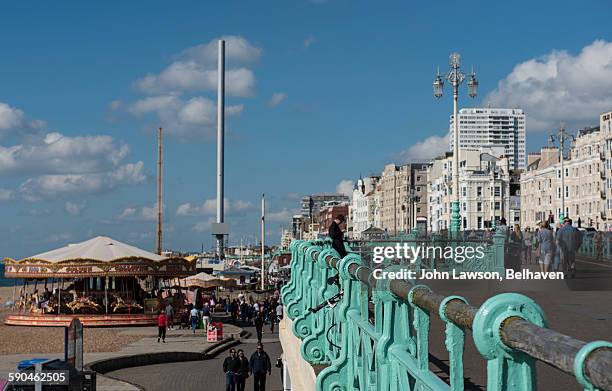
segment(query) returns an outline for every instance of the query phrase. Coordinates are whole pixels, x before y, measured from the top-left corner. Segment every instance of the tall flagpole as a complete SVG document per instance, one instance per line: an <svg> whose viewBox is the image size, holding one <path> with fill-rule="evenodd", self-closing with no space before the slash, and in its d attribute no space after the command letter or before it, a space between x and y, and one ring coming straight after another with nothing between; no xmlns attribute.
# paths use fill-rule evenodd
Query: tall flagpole
<svg viewBox="0 0 612 391"><path fill-rule="evenodd" d="M159 256L162 252L162 185L163 165L162 161L163 157L162 142L162 129L161 126L158 130L158 153L157 176L157 232L156 251Z"/></svg>
<svg viewBox="0 0 612 391"><path fill-rule="evenodd" d="M265 290L265 265L264 261L265 257L265 194L262 194L261 207L261 287L262 291Z"/></svg>

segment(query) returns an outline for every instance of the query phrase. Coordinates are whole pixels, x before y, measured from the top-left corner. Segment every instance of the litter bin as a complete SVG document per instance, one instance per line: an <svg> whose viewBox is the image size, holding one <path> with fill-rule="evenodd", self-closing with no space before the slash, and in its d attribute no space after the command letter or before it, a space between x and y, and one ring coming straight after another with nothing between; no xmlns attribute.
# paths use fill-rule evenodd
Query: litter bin
<svg viewBox="0 0 612 391"><path fill-rule="evenodd" d="M32 358L34 359L23 360L19 362L17 366L17 370L21 371L31 367L35 367L36 364L39 363L45 362L51 360L48 358Z"/></svg>

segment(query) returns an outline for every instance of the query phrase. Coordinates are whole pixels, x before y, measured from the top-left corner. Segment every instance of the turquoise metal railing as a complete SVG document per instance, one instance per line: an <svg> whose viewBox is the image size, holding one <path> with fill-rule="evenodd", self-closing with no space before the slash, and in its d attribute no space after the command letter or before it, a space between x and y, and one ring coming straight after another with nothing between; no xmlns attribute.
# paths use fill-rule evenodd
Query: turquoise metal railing
<svg viewBox="0 0 612 391"><path fill-rule="evenodd" d="M594 234L589 233L584 235L582 244L578 251L578 254L587 257L604 261L612 261L612 234L608 233L599 233L600 238L596 238Z"/></svg>
<svg viewBox="0 0 612 391"><path fill-rule="evenodd" d="M292 245L291 280L282 290L282 297L286 305L288 317L293 320L293 333L303 341L300 348L303 359L312 364L327 365L316 377L317 391L367 390L464 390L463 355L466 333L470 330L477 348L487 362L487 390L528 391L536 388L535 363L538 359L574 376L586 390L612 390L612 343L603 341L584 343L546 328L546 319L540 307L528 297L514 293L505 293L490 298L479 308L472 307L460 296L443 297L431 291L428 287L403 280L376 280L372 278L373 269L363 264L360 256L354 252L339 260L328 239L312 241L294 241ZM429 369L429 326L431 316L439 316L446 325L445 345L449 356L450 377L448 385ZM326 302L334 305L319 311L310 310ZM399 265L390 265L384 271L396 271Z"/></svg>

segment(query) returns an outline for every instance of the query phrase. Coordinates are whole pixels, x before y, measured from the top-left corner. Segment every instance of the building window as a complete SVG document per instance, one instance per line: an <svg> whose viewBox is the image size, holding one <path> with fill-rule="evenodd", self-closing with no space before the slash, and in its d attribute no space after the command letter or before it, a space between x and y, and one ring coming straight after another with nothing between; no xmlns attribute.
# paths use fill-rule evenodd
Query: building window
<svg viewBox="0 0 612 391"><path fill-rule="evenodd" d="M477 227L478 229L482 229L483 228L482 223L482 217L480 216L478 216L477 221Z"/></svg>
<svg viewBox="0 0 612 391"><path fill-rule="evenodd" d="M501 192L501 188L499 186L495 186L494 191L494 196L500 196Z"/></svg>
<svg viewBox="0 0 612 391"><path fill-rule="evenodd" d="M482 202L477 202L477 211L480 212L482 211Z"/></svg>
<svg viewBox="0 0 612 391"><path fill-rule="evenodd" d="M494 209L495 207L495 210L500 210L500 203L501 202L497 201L495 203Z"/></svg>
<svg viewBox="0 0 612 391"><path fill-rule="evenodd" d="M482 188L483 187L479 186L477 188L477 196L480 197L482 196Z"/></svg>

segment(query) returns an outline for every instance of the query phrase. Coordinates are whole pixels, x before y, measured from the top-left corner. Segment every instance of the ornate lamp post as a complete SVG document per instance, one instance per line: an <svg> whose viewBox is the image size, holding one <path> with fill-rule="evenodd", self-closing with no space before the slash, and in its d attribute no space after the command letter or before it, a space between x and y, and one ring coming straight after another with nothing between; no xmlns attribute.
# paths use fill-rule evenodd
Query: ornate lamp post
<svg viewBox="0 0 612 391"><path fill-rule="evenodd" d="M453 110L453 120L454 124L453 137L453 165L452 178L453 182L452 191L451 214L451 231L454 236L458 237L461 225L459 194L459 137L458 104L459 86L464 80L466 76L460 69L460 56L457 52L450 54L450 68L444 79L448 80L453 88L453 99L454 103ZM442 98L443 92L444 80L438 71L433 83L434 98ZM478 82L473 70L469 76L468 85L468 95L473 98L477 95Z"/></svg>

